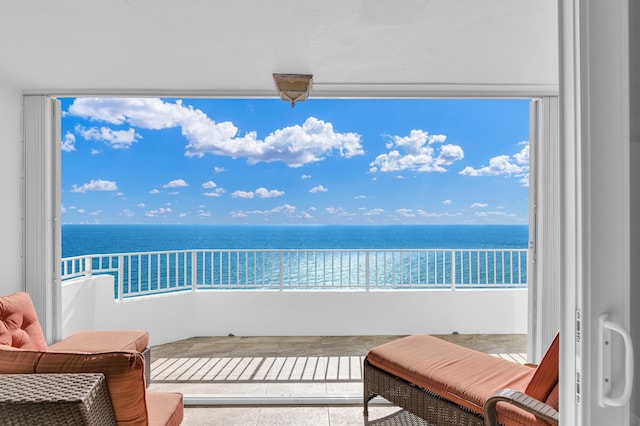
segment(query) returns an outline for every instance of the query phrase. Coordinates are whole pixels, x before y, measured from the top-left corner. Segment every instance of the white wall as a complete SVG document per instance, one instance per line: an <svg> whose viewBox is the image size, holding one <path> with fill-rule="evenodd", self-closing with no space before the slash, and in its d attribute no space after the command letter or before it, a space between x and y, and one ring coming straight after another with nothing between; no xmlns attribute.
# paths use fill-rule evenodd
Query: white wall
<svg viewBox="0 0 640 426"><path fill-rule="evenodd" d="M222 336L230 333L240 336L378 335L399 335L419 333L446 334L456 331L462 334L506 334L527 332L527 290L460 290L400 291L238 291L193 291L128 299L121 302L113 300L113 278L109 276L95 276L88 279L81 278L63 283L63 338L80 329L145 329L150 331L151 344L155 345L197 336Z"/></svg>
<svg viewBox="0 0 640 426"><path fill-rule="evenodd" d="M0 211L0 235L2 239L0 246L0 296L23 290L22 241L21 206L22 201L21 190L21 172L22 156L21 133L21 113L22 95L19 90L4 86L0 75L0 143L2 147L2 155L0 155L0 194L2 194L2 207Z"/></svg>

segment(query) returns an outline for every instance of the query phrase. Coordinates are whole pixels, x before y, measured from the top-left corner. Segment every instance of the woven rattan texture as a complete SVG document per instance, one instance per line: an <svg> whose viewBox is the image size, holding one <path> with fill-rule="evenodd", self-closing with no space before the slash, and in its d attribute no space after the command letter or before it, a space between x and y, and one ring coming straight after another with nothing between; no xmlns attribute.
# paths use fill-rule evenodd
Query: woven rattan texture
<svg viewBox="0 0 640 426"><path fill-rule="evenodd" d="M425 420L418 417L412 414L405 410L402 410L395 413L389 415L382 418L376 419L368 422L368 426L434 426Z"/></svg>
<svg viewBox="0 0 640 426"><path fill-rule="evenodd" d="M103 374L5 374L0 376L0 425L115 425L115 419Z"/></svg>
<svg viewBox="0 0 640 426"><path fill-rule="evenodd" d="M444 426L448 425L467 426L483 426L484 420L481 416L427 391L371 365L365 359L364 366L364 395L365 413L367 412L369 400L377 395L382 397L433 425Z"/></svg>

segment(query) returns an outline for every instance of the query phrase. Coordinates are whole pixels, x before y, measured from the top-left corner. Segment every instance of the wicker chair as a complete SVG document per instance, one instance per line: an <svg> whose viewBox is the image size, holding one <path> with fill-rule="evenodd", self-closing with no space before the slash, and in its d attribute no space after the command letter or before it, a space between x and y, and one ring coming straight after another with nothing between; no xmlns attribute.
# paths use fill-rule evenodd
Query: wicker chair
<svg viewBox="0 0 640 426"><path fill-rule="evenodd" d="M36 311L29 294L24 292L19 292L0 298L0 348L8 346L14 348L59 351L70 351L99 352L117 350L133 350L141 353L145 359L145 374L147 386L150 382L150 360L149 333L145 330L84 330L73 334L62 340L51 345L47 344L38 319Z"/></svg>
<svg viewBox="0 0 640 426"><path fill-rule="evenodd" d="M453 344L429 335L413 335L371 348L364 362L364 421L368 425L368 402L376 396L380 396L433 425L466 425L475 426L490 425L521 426L558 424L559 335L554 340L538 366L523 365Z"/></svg>
<svg viewBox="0 0 640 426"><path fill-rule="evenodd" d="M149 369L148 352L149 335L147 331L82 331L52 345L47 345L30 297L25 293L16 293L5 297L0 297L0 375L33 375L39 377L34 381L44 383L49 375L72 375L88 373L99 373L103 375L116 423L121 424L158 425L179 425L183 418L183 396L179 393L147 391L146 387L149 382ZM58 410L62 403L58 401L53 404L45 404L48 408ZM25 410L19 410L18 416L22 416Z"/></svg>

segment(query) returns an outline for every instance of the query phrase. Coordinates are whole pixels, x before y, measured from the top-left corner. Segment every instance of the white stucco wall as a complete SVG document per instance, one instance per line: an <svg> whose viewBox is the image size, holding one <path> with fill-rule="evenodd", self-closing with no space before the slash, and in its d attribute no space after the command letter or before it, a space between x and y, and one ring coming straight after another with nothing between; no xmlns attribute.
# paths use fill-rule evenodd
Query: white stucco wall
<svg viewBox="0 0 640 426"><path fill-rule="evenodd" d="M23 290L22 280L23 274L22 260L21 187L21 170L22 156L21 133L21 105L22 95L18 89L3 85L3 79L0 74L0 143L2 147L2 155L0 155L0 192L3 200L0 212L0 235L2 239L0 246L0 296Z"/></svg>
<svg viewBox="0 0 640 426"><path fill-rule="evenodd" d="M109 276L95 276L87 279L81 278L63 283L63 338L80 329L145 329L150 331L151 344L155 345L197 336L221 336L231 334L242 336L386 335L398 335L419 333L446 334L456 331L463 334L506 334L527 332L527 289L497 290L363 291L204 291L192 291L128 299L120 302L113 300L113 278Z"/></svg>

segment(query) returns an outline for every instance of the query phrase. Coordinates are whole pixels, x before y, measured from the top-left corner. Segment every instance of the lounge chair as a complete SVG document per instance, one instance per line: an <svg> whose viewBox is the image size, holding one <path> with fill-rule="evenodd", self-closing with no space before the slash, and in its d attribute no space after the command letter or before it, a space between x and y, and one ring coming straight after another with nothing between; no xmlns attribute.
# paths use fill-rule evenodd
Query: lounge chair
<svg viewBox="0 0 640 426"><path fill-rule="evenodd" d="M470 349L427 335L413 335L380 345L371 349L364 361L364 421L368 424L368 402L376 396L380 396L433 425L498 425L513 426L558 424L559 334L553 341L539 365L523 365Z"/></svg>
<svg viewBox="0 0 640 426"><path fill-rule="evenodd" d="M115 420L120 425L150 425L154 426L179 425L183 418L183 398L181 393L161 392L146 391L148 380L148 361L144 355L150 353L146 350L149 340L148 332L143 330L121 331L82 331L48 347L45 340L34 307L27 293L16 293L5 297L0 297L0 374L33 374L37 375L56 374L103 373Z"/></svg>

